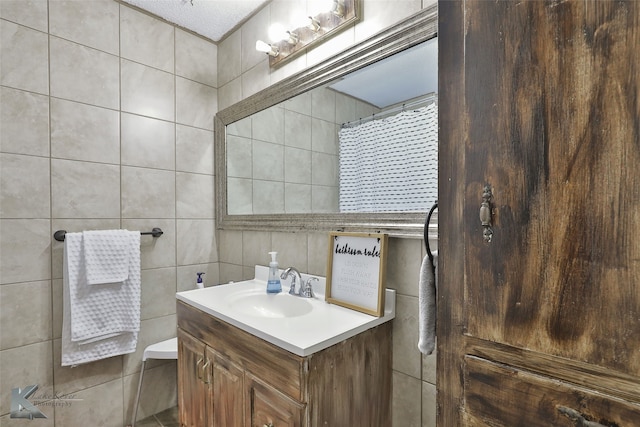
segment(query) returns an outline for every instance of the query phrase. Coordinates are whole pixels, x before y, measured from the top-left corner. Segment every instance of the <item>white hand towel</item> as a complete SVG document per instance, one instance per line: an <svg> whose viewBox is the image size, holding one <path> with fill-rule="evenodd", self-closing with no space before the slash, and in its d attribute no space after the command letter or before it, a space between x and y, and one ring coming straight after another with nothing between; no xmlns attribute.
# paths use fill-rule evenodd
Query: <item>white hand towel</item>
<svg viewBox="0 0 640 427"><path fill-rule="evenodd" d="M127 279L129 272L129 264L131 256L130 233L128 230L92 230L90 231L83 231L83 248L84 264L87 284L92 285L96 284L117 283L122 282Z"/></svg>
<svg viewBox="0 0 640 427"><path fill-rule="evenodd" d="M83 233L67 233L65 237L64 260L62 355L62 366L72 366L122 354L132 353L136 349L140 320L140 232L129 232L129 251L130 257L128 277L124 282L93 286L87 285L83 258Z"/></svg>
<svg viewBox="0 0 640 427"><path fill-rule="evenodd" d="M433 351L435 347L436 333L436 310L437 270L437 252L433 252L433 264L427 254L424 258L421 266L419 284L419 336L418 347L421 352L426 355L430 355Z"/></svg>

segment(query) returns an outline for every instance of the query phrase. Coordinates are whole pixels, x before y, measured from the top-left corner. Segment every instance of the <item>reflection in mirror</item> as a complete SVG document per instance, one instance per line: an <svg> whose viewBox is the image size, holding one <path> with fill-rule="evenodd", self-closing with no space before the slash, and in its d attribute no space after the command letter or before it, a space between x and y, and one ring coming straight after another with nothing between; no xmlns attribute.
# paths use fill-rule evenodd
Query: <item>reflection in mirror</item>
<svg viewBox="0 0 640 427"><path fill-rule="evenodd" d="M232 215L245 214L316 213L339 212L378 212L427 211L437 198L437 110L436 106L437 76L437 39L434 38L327 84L294 97L227 126L227 179L228 213Z"/></svg>
<svg viewBox="0 0 640 427"><path fill-rule="evenodd" d="M303 229L404 230L396 234L417 234L424 222L424 216L437 197L437 48L435 7L424 11L378 36L344 53L221 112L216 118L216 155L225 157L216 161L219 194L227 197L216 215L221 228L267 229ZM369 59L358 65L336 66L335 61L357 62L367 54ZM380 53L383 46L387 51L386 56ZM327 74L319 80L317 74Z"/></svg>

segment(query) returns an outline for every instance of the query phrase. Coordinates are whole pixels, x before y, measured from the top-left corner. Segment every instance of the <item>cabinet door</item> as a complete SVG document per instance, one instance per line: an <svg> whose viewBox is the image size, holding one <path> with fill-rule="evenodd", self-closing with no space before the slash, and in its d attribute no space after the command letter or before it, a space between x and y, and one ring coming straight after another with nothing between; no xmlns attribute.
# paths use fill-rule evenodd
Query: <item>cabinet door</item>
<svg viewBox="0 0 640 427"><path fill-rule="evenodd" d="M245 375L247 400L246 411L246 416L249 421L248 427L301 427L305 426L305 405L297 402L293 400L248 374Z"/></svg>
<svg viewBox="0 0 640 427"><path fill-rule="evenodd" d="M203 373L205 362L205 345L201 342L178 328L178 401L180 423L181 427L202 427L206 425L206 405L207 385L203 380Z"/></svg>
<svg viewBox="0 0 640 427"><path fill-rule="evenodd" d="M210 425L214 427L219 427L244 426L244 372L240 367L210 348L207 348L207 357L211 362L211 390L209 407L212 412L210 414Z"/></svg>
<svg viewBox="0 0 640 427"><path fill-rule="evenodd" d="M491 407L494 396L470 392L472 382L486 377L471 369L464 375L465 353L487 358L499 344L504 346L499 363L557 379L630 402L640 420L640 329L637 324L640 317L640 243L640 136L638 47L640 43L640 1L471 1L439 2L440 126L439 252L438 373L439 424L462 425L460 406ZM490 207L492 235L481 223L479 213L485 198ZM612 420L618 415L611 411L597 411L599 419ZM534 425L531 413L523 413L520 425ZM626 384L636 384L622 391L615 378L624 378ZM539 422L554 426L554 418L543 418ZM527 351L532 358L519 358L518 353ZM492 196L484 195L488 183ZM495 421L491 425L514 425ZM528 397L520 395L524 407Z"/></svg>

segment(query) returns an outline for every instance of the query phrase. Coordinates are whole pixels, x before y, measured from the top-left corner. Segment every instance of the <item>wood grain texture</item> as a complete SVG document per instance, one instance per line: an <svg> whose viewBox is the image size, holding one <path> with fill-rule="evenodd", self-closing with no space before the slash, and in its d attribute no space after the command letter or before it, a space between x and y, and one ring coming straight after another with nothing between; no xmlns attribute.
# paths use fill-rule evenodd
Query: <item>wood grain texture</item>
<svg viewBox="0 0 640 427"><path fill-rule="evenodd" d="M244 409L245 383L244 372L240 367L211 348L207 348L206 356L210 362L211 376L212 380L209 386L210 393L209 400L211 403L209 421L213 427L218 427L241 426L245 425L244 416Z"/></svg>
<svg viewBox="0 0 640 427"><path fill-rule="evenodd" d="M253 376L248 374L246 384L246 412L245 417L250 420L247 424L248 427L262 427L271 425L274 427L307 427L306 418L305 404L293 400Z"/></svg>
<svg viewBox="0 0 640 427"><path fill-rule="evenodd" d="M296 355L256 337L214 317L178 301L177 308L178 328L182 329L213 348L220 354L235 363L243 369L263 379L295 400L301 400L303 396L303 391L306 386L306 375L303 371L303 358ZM268 371L265 367L269 367Z"/></svg>
<svg viewBox="0 0 640 427"><path fill-rule="evenodd" d="M498 1L465 0L439 2L440 145L439 174L440 233L438 279L438 425L535 425L575 425L549 402L562 402L579 411L588 410L584 419L610 426L640 426L640 288L640 94L640 2L617 0ZM493 239L487 244L479 217L483 188L490 184ZM488 372L475 356L487 359ZM529 418L527 407L540 418Z"/></svg>
<svg viewBox="0 0 640 427"><path fill-rule="evenodd" d="M208 391L206 385L200 380L201 374L200 368L205 357L205 345L182 331L178 329L178 360L177 364L178 374L178 399L179 419L182 427L201 427L209 425L206 422L207 417L206 400Z"/></svg>
<svg viewBox="0 0 640 427"><path fill-rule="evenodd" d="M465 106L464 53L464 3L460 1L440 1L438 5L439 107L438 219L439 233L438 249L437 336L437 426L462 426L461 411L463 404L463 377L460 372L463 361L464 335L464 250L466 237L463 231L464 217L463 218L465 186L464 178L465 160L466 121L464 117Z"/></svg>
<svg viewBox="0 0 640 427"><path fill-rule="evenodd" d="M466 181L465 233L470 236L466 249L466 267L469 335L589 363L640 376L640 291L640 243L640 170L640 85L637 50L640 45L640 3L632 1L554 1L496 2L468 1L466 5L469 18L466 35L466 105L469 121L466 161ZM491 184L493 191L494 237L490 244L484 243L477 217L484 183Z"/></svg>
<svg viewBox="0 0 640 427"><path fill-rule="evenodd" d="M179 301L177 306L179 347L191 349L179 366L179 377L186 395L181 420L190 420L199 415L189 413L192 409L188 399L198 400L195 410L206 406L207 425L203 422L197 425L230 426L263 426L271 422L276 426L314 427L319 426L349 426L386 427L391 424L392 354L392 323L387 322L309 356L299 357ZM212 381L203 388L202 383L193 379L194 367L202 354L206 354L208 364L207 376ZM200 395L194 397L194 392L208 396L204 404Z"/></svg>
<svg viewBox="0 0 640 427"><path fill-rule="evenodd" d="M392 323L388 322L371 329L309 357L309 400L310 426L354 426L385 427L391 425L392 351Z"/></svg>
<svg viewBox="0 0 640 427"><path fill-rule="evenodd" d="M465 377L467 378L466 407L467 425L484 426L570 427L578 425L562 413L559 407L570 408L581 414L585 420L599 423L604 426L617 427L628 427L637 426L640 421L640 406L559 381L536 375L500 364L469 356L465 360Z"/></svg>
<svg viewBox="0 0 640 427"><path fill-rule="evenodd" d="M551 355L514 347L498 343L485 341L472 337L466 337L466 354L508 365L521 370L525 370L537 374L555 378L581 387L586 388L640 405L640 383L636 377L600 366L571 359L561 358Z"/></svg>

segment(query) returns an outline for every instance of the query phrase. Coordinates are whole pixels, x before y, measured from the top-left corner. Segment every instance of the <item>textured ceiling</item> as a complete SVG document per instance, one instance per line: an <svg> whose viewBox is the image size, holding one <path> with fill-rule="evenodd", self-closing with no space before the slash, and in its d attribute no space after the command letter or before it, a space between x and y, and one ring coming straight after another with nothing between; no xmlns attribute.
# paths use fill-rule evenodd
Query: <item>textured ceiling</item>
<svg viewBox="0 0 640 427"><path fill-rule="evenodd" d="M153 14L214 41L217 42L238 24L267 2L269 0L123 0L123 1Z"/></svg>

